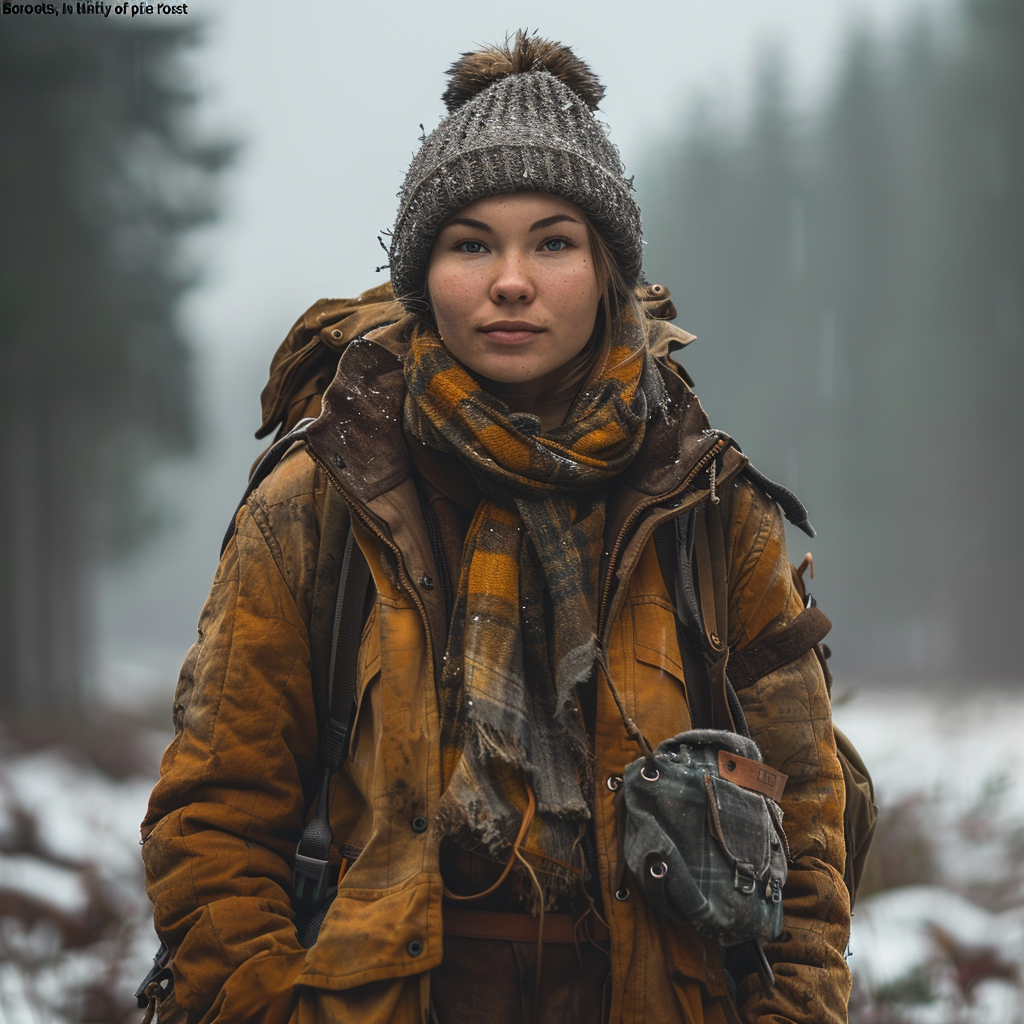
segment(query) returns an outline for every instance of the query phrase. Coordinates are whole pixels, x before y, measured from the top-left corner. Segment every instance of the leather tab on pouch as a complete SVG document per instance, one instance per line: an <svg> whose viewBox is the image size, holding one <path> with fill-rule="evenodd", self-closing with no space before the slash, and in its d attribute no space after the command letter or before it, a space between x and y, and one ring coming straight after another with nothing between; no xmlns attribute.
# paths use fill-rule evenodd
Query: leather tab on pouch
<svg viewBox="0 0 1024 1024"><path fill-rule="evenodd" d="M718 764L720 777L744 788L761 793L778 802L781 798L789 775L777 771L762 762L742 757L727 750L720 750L718 754Z"/></svg>

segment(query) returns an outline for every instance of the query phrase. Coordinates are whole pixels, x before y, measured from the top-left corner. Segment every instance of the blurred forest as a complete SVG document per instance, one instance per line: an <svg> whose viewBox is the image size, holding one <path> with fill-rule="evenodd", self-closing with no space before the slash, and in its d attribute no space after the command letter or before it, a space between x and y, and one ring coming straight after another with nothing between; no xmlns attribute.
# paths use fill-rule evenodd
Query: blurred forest
<svg viewBox="0 0 1024 1024"><path fill-rule="evenodd" d="M216 174L232 153L231 145L200 143L189 130L188 111L197 98L182 58L196 41L196 29L161 20L143 30L125 31L112 19L8 16L0 33L0 222L4 243L0 250L0 471L5 499L0 505L0 710L31 716L78 709L90 661L94 570L100 559L122 555L148 533L160 514L141 499L140 474L161 454L188 451L193 442L189 349L174 320L177 302L196 277L196 269L184 265L177 246L183 232L217 214Z"/></svg>
<svg viewBox="0 0 1024 1024"><path fill-rule="evenodd" d="M964 0L956 33L922 15L893 40L854 30L828 99L809 111L789 92L784 57L766 51L755 80L750 117L740 124L708 97L671 125L640 174L649 277L671 286L683 325L701 337L685 358L715 424L734 434L760 469L798 490L820 530L816 592L834 621L839 667L861 679L1021 679L1011 640L1023 609L1016 579L1024 567L1016 528L1024 421L1016 404L1024 354L1024 8L1021 0ZM198 31L161 19L136 32L98 18L7 18L0 33L0 560L0 720L79 715L90 670L96 567L138 547L160 524L143 475L161 456L192 451L196 418L189 346L176 318L180 300L199 275L180 255L186 232L219 213L219 175L234 147L198 139L191 124L196 92L186 61ZM880 1024L1020 1021L1024 1005L1021 901L1024 890L1024 774L1016 768L1023 700L952 697L941 716L920 697L891 706L878 691L836 708L874 771L884 812L855 924L853 1022ZM75 744L37 746L26 730L0 736L0 1020L120 1023L139 1019L131 995L154 949L136 832L166 734L109 717L67 730ZM978 994L981 984L1009 996L1001 1017Z"/></svg>
<svg viewBox="0 0 1024 1024"><path fill-rule="evenodd" d="M1024 567L1017 516L1024 497L1020 469L1024 425L1019 396L1024 358L1024 7L1020 0L967 0L953 36L922 15L893 40L853 30L828 101L810 115L797 112L780 52L766 51L757 74L750 117L738 128L710 97L701 98L653 152L641 175L649 277L670 286L684 326L700 338L685 360L714 423L733 434L762 471L798 490L819 530L817 591L834 623L841 669L862 679L1020 679L1014 636L1024 608L1020 581Z"/></svg>

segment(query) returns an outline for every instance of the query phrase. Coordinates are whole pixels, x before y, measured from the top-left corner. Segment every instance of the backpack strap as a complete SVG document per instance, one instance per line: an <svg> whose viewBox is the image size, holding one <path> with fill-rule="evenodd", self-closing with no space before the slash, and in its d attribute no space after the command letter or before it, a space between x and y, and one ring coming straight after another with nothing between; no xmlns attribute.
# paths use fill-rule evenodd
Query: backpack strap
<svg viewBox="0 0 1024 1024"><path fill-rule="evenodd" d="M712 494L708 500L683 517L678 517L656 528L654 536L656 552L676 615L677 637L683 664L691 728L712 728L729 730L750 738L750 732L737 695L726 673L729 660L728 639L728 568L720 500ZM770 996L775 984L774 974L760 940L755 939L745 946L764 993Z"/></svg>
<svg viewBox="0 0 1024 1024"><path fill-rule="evenodd" d="M344 550L332 623L332 638L326 674L326 722L321 734L319 758L322 772L316 812L305 828L297 846L293 871L292 906L301 923L300 943L307 948L313 944L330 900L328 877L330 849L334 834L330 823L330 791L332 778L341 766L346 755L356 686L356 673L364 609L371 580L368 565L356 543L352 529L345 530ZM327 547L331 541L322 530L321 547ZM329 486L328 495L336 494L336 500L343 503L344 499ZM318 688L314 679L314 694Z"/></svg>
<svg viewBox="0 0 1024 1024"><path fill-rule="evenodd" d="M698 729L713 729L711 685L704 656L704 630L699 601L695 586L694 559L695 525L696 512L692 509L688 514L679 516L656 527L653 536L656 554L675 614L676 635L684 672L686 696L692 727Z"/></svg>
<svg viewBox="0 0 1024 1024"><path fill-rule="evenodd" d="M319 533L317 562L310 608L309 638L310 642L311 673L318 734L322 737L330 712L332 656L336 664L337 634L336 619L347 539L350 528L350 515L348 505L338 490L328 482L325 493Z"/></svg>
<svg viewBox="0 0 1024 1024"><path fill-rule="evenodd" d="M357 664L364 614L371 585L370 570L353 536L347 503L338 489L328 482L321 519L318 557L310 614L310 670L319 737L318 763L320 778L316 812L304 829L296 850L293 872L292 905L298 919L300 943L307 948L313 944L330 902L328 871L333 832L330 823L330 781L345 759L355 697ZM302 440L314 419L307 417L270 447L253 472L222 542L221 554L234 534L238 513L295 443Z"/></svg>
<svg viewBox="0 0 1024 1024"><path fill-rule="evenodd" d="M832 680L822 643L832 624L805 589L801 569L792 568L794 584L806 607L788 626L728 657L728 677L725 673L725 656L714 662L717 648L709 634L727 635L727 607L716 588L726 587L728 579L721 510L709 502L656 528L654 538L659 561L676 612L678 641L684 669L690 713L695 727L733 728L721 723L722 693L736 731L750 736L737 694L770 673L789 664L813 649L823 672L827 691L831 696ZM846 853L844 880L853 905L866 864L878 818L873 782L859 754L847 737L833 724L838 760L843 774L846 799L843 822ZM809 529L802 503L778 484L774 491L761 485L778 504L782 490L793 499L783 510L793 524ZM753 964L763 982L770 983L763 948L755 947ZM764 478L748 465L743 471L759 484ZM702 613L707 608L714 618Z"/></svg>
<svg viewBox="0 0 1024 1024"><path fill-rule="evenodd" d="M245 491L235 510L221 543L220 554L222 556L235 531L238 514L258 487L269 475L282 459L292 445L304 437L306 429L316 421L311 416L299 421L294 428L272 445L262 457L251 474Z"/></svg>
<svg viewBox="0 0 1024 1024"><path fill-rule="evenodd" d="M740 705L726 675L727 648L728 577L723 530L718 506L705 503L688 513L660 525L654 532L655 551L675 611L677 637L687 688L687 702L693 728L720 728L749 735Z"/></svg>
<svg viewBox="0 0 1024 1024"><path fill-rule="evenodd" d="M726 674L729 657L728 638L728 569L719 501L709 501L698 507L695 522L695 548L697 567L697 582L704 625L714 727L742 733L750 737L739 705Z"/></svg>

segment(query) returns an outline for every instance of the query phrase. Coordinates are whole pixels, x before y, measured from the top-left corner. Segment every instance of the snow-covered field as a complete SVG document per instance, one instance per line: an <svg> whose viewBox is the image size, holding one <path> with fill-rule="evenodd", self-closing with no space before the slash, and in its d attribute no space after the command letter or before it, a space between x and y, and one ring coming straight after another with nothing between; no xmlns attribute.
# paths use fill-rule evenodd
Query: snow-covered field
<svg viewBox="0 0 1024 1024"><path fill-rule="evenodd" d="M834 708L834 719L860 749L875 779L882 820L866 882L893 886L859 900L854 916L850 962L856 982L851 1018L860 1022L920 1022L924 1024L1020 1024L1024 1019L1024 757L1024 687L979 688L933 693L921 687L891 687L884 691L862 690Z"/></svg>
<svg viewBox="0 0 1024 1024"><path fill-rule="evenodd" d="M26 752L9 744L0 749L0 1024L47 1024L68 1021L94 1021L108 1024L142 1017L130 996L146 971L156 947L139 854L138 829L154 779L157 758L154 750L166 737L151 734L141 737L150 750L150 770L113 779L68 746L51 746Z"/></svg>
<svg viewBox="0 0 1024 1024"><path fill-rule="evenodd" d="M883 691L865 689L836 704L835 719L860 749L875 778L883 819L865 887L878 889L858 902L851 944L855 989L850 1018L859 1024L1015 1024L1024 1020L1020 983L1024 963L1024 691L974 689L957 694L893 687ZM0 1024L137 1020L130 994L145 972L155 948L138 851L138 832L164 735L152 733L142 737L150 766L124 778L111 778L68 747L50 746L28 752L8 743L0 747Z"/></svg>

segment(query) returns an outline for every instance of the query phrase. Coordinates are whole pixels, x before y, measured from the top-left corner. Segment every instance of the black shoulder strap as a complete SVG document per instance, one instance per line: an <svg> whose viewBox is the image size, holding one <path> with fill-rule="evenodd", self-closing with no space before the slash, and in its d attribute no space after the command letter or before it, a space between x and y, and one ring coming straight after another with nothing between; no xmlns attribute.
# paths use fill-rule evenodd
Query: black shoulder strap
<svg viewBox="0 0 1024 1024"><path fill-rule="evenodd" d="M711 683L711 701L715 727L738 732L749 737L749 732L738 701L726 675L729 654L728 639L728 564L720 505L720 501L712 498L697 508L695 546L697 572L697 585L703 617L708 667Z"/></svg>
<svg viewBox="0 0 1024 1024"><path fill-rule="evenodd" d="M751 737L738 697L726 674L728 658L728 572L723 525L718 502L710 499L684 516L680 516L656 528L654 539L660 566L676 612L677 636L684 669L687 698L692 727L725 729ZM756 939L750 943L754 966L764 992L770 995L775 983L774 975L760 940Z"/></svg>
<svg viewBox="0 0 1024 1024"><path fill-rule="evenodd" d="M320 520L318 552L313 591L310 605L309 639L312 683L318 733L322 737L330 711L330 677L336 666L337 632L336 622L347 541L350 528L350 515L347 503L339 491L328 483L324 496L324 504Z"/></svg>
<svg viewBox="0 0 1024 1024"><path fill-rule="evenodd" d="M316 420L307 418L299 421L291 431L277 441L266 451L249 478L246 489L235 510L221 543L220 554L223 554L234 533L239 512L259 485L267 478L293 444L304 437L306 429Z"/></svg>
<svg viewBox="0 0 1024 1024"><path fill-rule="evenodd" d="M687 686L687 699L693 728L727 729L749 735L740 704L726 676L728 653L727 591L728 581L724 537L718 506L707 502L655 529L654 540L660 567L676 613L677 638Z"/></svg>
<svg viewBox="0 0 1024 1024"><path fill-rule="evenodd" d="M698 729L713 728L711 685L704 656L703 643L703 627L698 600L694 585L693 554L695 511L658 525L654 533L655 548L662 574L674 608L677 640L684 671L687 701L692 727Z"/></svg>
<svg viewBox="0 0 1024 1024"><path fill-rule="evenodd" d="M328 867L333 833L330 822L330 785L332 777L344 761L355 696L357 663L362 629L363 612L370 584L369 568L349 526L345 534L344 550L332 625L332 638L326 673L326 722L321 734L320 759L322 775L316 813L306 826L297 847L293 872L292 906L299 918L306 918L315 913L328 895ZM322 527L321 548L330 542ZM314 676L314 694L319 689ZM327 519L328 504L325 508L325 523Z"/></svg>
<svg viewBox="0 0 1024 1024"><path fill-rule="evenodd" d="M355 697L356 672L363 622L363 612L370 583L369 567L355 540L353 532L349 529L346 539L332 633L333 638L327 675L327 699L328 715L323 744L323 762L330 771L337 771L344 757L348 730Z"/></svg>
<svg viewBox="0 0 1024 1024"><path fill-rule="evenodd" d="M311 671L319 732L325 737L328 720L332 717L348 721L354 692L354 677L369 577L368 567L357 545L352 544L348 506L340 492L329 484L325 494L324 510L321 519L319 552L311 605L310 629ZM303 439L306 429L316 420L306 417L267 450L252 473L222 541L221 555L234 534L238 513L295 443ZM338 679L342 680L338 700L332 703L331 695ZM346 596L346 580L357 590Z"/></svg>

